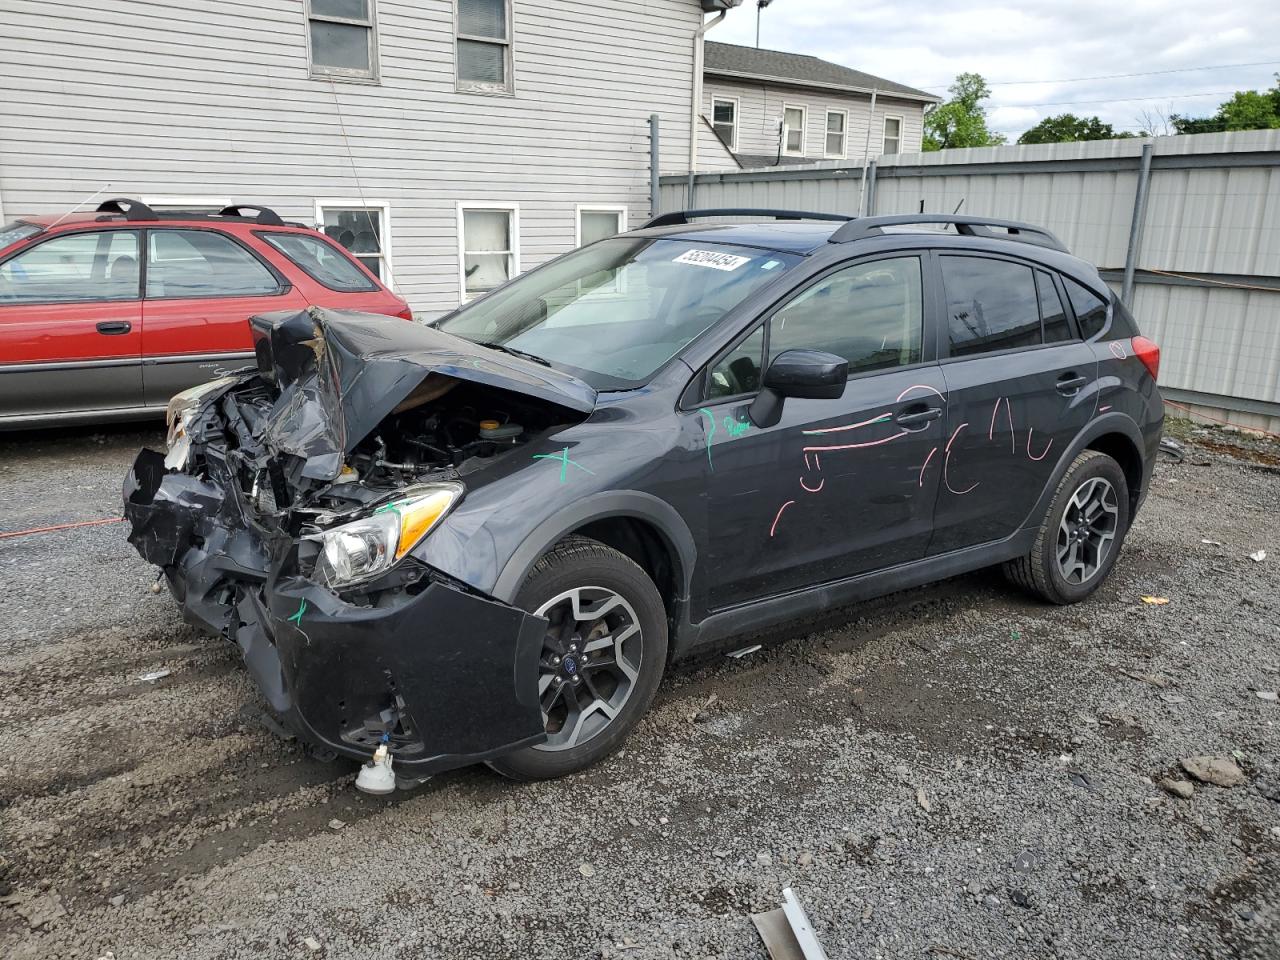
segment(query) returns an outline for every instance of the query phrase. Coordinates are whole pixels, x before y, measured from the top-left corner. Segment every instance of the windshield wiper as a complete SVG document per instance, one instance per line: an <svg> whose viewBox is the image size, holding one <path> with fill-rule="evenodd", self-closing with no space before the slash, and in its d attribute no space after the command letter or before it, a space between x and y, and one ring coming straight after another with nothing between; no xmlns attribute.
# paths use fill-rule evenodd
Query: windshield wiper
<svg viewBox="0 0 1280 960"><path fill-rule="evenodd" d="M550 361L543 357L496 342L492 341L475 341L478 345L502 352L546 366L551 366Z"/></svg>

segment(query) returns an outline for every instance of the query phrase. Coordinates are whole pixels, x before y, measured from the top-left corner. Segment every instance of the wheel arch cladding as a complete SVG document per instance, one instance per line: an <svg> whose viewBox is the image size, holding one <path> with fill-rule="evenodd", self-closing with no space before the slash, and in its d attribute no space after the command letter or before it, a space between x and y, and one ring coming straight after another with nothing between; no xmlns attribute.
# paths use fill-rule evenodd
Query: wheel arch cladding
<svg viewBox="0 0 1280 960"><path fill-rule="evenodd" d="M512 602L537 560L563 538L572 535L591 537L607 544L632 559L653 578L657 570L668 578L666 583L654 578L669 615L688 599L690 581L696 558L695 541L685 522L670 504L650 494L635 491L604 492L579 500L546 519L533 530L506 562L496 582L493 593L499 599Z"/></svg>
<svg viewBox="0 0 1280 960"><path fill-rule="evenodd" d="M1127 482L1130 505L1130 517L1135 513L1141 494L1144 466L1142 456L1138 447L1131 438L1123 433L1113 431L1091 438L1087 443L1085 448L1106 454L1118 463L1124 474Z"/></svg>

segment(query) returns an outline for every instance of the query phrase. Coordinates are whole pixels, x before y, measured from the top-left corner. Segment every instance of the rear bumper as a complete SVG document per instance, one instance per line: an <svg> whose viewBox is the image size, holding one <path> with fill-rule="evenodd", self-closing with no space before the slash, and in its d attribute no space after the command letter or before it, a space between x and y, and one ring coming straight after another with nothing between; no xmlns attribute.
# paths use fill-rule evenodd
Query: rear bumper
<svg viewBox="0 0 1280 960"><path fill-rule="evenodd" d="M142 452L125 482L125 514L131 525L130 539L144 558L161 567L187 621L236 642L252 677L273 710L300 739L355 759L366 759L385 736L399 768L421 776L493 758L545 739L535 684L546 621L450 581L425 567L417 582L406 588L386 591L370 606L353 604L303 577L288 572L292 541L255 527L217 486L183 474L165 473L156 453Z"/></svg>

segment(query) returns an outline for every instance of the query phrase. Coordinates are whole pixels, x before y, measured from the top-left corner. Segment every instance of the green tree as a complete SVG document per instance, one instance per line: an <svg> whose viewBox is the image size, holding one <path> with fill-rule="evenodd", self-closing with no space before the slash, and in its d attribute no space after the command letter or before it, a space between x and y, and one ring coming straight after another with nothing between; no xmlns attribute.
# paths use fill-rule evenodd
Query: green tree
<svg viewBox="0 0 1280 960"><path fill-rule="evenodd" d="M1024 133L1018 140L1018 144L1036 144L1123 138L1134 137L1132 133L1115 131L1111 124L1103 122L1097 116L1082 118L1066 112L1058 116L1045 118Z"/></svg>
<svg viewBox="0 0 1280 960"><path fill-rule="evenodd" d="M1002 135L992 133L987 127L986 111L982 104L992 93L983 77L975 73L961 73L949 89L951 99L935 107L924 118L923 150L928 151L957 148L1001 145L1006 142Z"/></svg>
<svg viewBox="0 0 1280 960"><path fill-rule="evenodd" d="M1177 134L1189 134L1243 130L1280 128L1280 74L1276 74L1277 83L1272 89L1263 91L1238 91L1229 99L1221 104L1213 116L1199 118L1171 115L1170 120Z"/></svg>

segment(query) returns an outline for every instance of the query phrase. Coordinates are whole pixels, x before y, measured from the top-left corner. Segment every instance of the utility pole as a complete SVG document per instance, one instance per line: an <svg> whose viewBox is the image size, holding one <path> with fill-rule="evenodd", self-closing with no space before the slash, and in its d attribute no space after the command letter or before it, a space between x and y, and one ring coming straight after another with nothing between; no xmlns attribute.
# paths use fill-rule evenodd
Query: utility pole
<svg viewBox="0 0 1280 960"><path fill-rule="evenodd" d="M760 44L761 11L770 4L773 0L757 0L757 13L756 48L759 49Z"/></svg>

